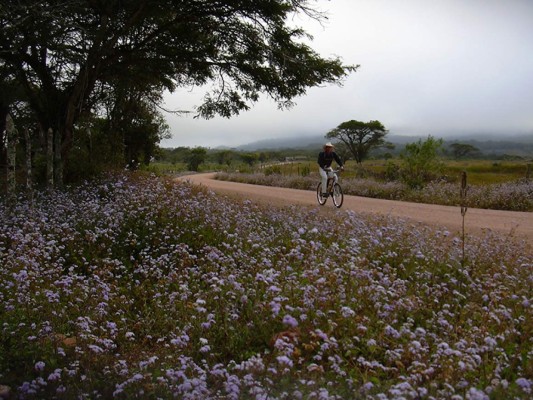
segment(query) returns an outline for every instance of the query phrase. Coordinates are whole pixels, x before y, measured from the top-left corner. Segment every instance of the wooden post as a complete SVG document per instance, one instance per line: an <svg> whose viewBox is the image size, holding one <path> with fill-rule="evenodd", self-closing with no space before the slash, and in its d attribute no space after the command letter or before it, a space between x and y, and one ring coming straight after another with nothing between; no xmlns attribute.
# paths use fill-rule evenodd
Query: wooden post
<svg viewBox="0 0 533 400"><path fill-rule="evenodd" d="M48 188L53 188L54 184L54 180L53 145L53 131L50 127L47 132L46 144L47 148L47 158L46 156L47 163L47 167L46 180Z"/></svg>
<svg viewBox="0 0 533 400"><path fill-rule="evenodd" d="M14 202L16 199L16 147L18 140L18 134L11 116L7 113L6 120L6 127L7 149L7 192L8 198L10 202Z"/></svg>
<svg viewBox="0 0 533 400"><path fill-rule="evenodd" d="M467 175L466 171L462 171L461 187L460 196L461 200L461 204L462 226L462 264L464 267L465 259L465 215L467 211L466 199L467 191Z"/></svg>

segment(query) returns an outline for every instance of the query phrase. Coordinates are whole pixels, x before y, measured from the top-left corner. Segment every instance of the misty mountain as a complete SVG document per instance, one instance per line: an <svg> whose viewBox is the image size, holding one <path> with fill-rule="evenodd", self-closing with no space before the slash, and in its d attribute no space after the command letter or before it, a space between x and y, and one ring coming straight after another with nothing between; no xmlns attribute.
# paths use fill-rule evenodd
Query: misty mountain
<svg viewBox="0 0 533 400"><path fill-rule="evenodd" d="M503 154L514 155L525 157L533 156L533 134L496 135L478 134L467 134L463 135L451 135L442 137L445 141L445 146L454 143L458 143L469 144L478 148L482 153L497 155ZM315 135L313 136L299 136L280 138L262 140L239 146L235 150L244 151L281 150L289 149L304 150L320 149L326 141L323 135ZM419 140L425 140L428 136L407 136L390 134L386 136L386 140L396 145L396 151L401 150L406 144L416 142Z"/></svg>
<svg viewBox="0 0 533 400"><path fill-rule="evenodd" d="M324 135L318 135L314 136L307 136L291 137L268 139L261 140L253 142L237 147L237 150L242 151L274 150L289 149L306 149L313 146L320 148L325 142Z"/></svg>

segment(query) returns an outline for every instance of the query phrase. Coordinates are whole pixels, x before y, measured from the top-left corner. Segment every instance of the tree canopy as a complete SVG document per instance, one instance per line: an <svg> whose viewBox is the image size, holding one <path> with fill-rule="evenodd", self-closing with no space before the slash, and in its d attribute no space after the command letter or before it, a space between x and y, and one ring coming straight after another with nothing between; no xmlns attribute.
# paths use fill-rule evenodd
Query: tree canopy
<svg viewBox="0 0 533 400"><path fill-rule="evenodd" d="M383 146L388 145L384 138L388 132L382 124L382 123L376 120L367 122L363 122L354 120L350 120L342 123L334 129L327 133L326 138L332 139L336 139L344 143L352 154L357 163L360 164L367 156L371 149Z"/></svg>
<svg viewBox="0 0 533 400"><path fill-rule="evenodd" d="M449 145L449 147L453 156L454 157L458 159L460 158L464 158L480 154L480 150L476 147L470 144L464 143L457 143L457 142Z"/></svg>
<svg viewBox="0 0 533 400"><path fill-rule="evenodd" d="M51 1L20 0L2 3L0 17L0 74L21 85L25 100L42 132L50 128L60 133L63 156L67 156L72 147L75 125L87 115L101 113L102 105L120 88L134 87L136 93L142 93L144 100L158 101L157 94L183 87L211 85L211 89L195 111L198 117L210 118L216 115L229 117L247 109L264 93L276 101L281 108L290 107L296 97L304 94L307 88L326 83L338 83L358 66L344 66L339 58L327 59L320 56L303 41L308 36L303 30L288 24L289 18L297 12L319 19L324 17L312 8L309 0L232 0L216 1L191 0L185 1L163 0L59 0Z"/></svg>

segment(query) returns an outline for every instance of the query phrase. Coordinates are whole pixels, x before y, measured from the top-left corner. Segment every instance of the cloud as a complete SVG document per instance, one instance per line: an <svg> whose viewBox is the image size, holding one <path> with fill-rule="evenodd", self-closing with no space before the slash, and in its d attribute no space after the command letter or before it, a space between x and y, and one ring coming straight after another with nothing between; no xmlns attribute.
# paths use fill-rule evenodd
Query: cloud
<svg viewBox="0 0 533 400"><path fill-rule="evenodd" d="M383 0L337 0L332 2L318 1L318 7L329 12L329 20L324 26L298 16L292 23L301 25L315 37L311 46L323 56L340 56L346 64L361 64L360 69L346 80L343 87L333 86L309 89L307 95L296 100L298 105L288 111L279 111L271 100L262 99L252 110L232 119L194 120L189 117L167 118L175 138L161 143L166 146L233 146L267 138L324 133L346 120L379 120L392 132L404 134L454 134L464 132L533 132L533 2L525 0L432 0L407 0L394 2ZM204 91L199 89L193 91L181 90L166 97L168 107L189 108L200 103Z"/></svg>

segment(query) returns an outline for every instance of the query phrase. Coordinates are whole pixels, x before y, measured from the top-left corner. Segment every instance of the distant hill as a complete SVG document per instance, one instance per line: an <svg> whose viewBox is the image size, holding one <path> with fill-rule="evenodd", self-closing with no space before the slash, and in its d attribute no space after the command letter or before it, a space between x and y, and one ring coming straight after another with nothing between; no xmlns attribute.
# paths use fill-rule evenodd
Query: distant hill
<svg viewBox="0 0 533 400"><path fill-rule="evenodd" d="M288 137L283 138L267 139L254 142L237 147L237 150L246 151L272 150L289 149L304 149L313 146L321 147L325 140L323 135L319 135L315 136L310 136Z"/></svg>
<svg viewBox="0 0 533 400"><path fill-rule="evenodd" d="M515 135L496 135L477 134L451 135L442 137L447 144L456 143L461 143L470 144L476 147L485 155L501 155L505 154L526 157L533 157L533 134ZM287 149L304 150L320 149L326 140L323 135L315 135L313 136L299 136L280 138L262 140L239 146L235 149L241 151L283 150ZM428 136L408 136L389 134L386 139L397 146L396 151L401 150L407 144L426 139Z"/></svg>

